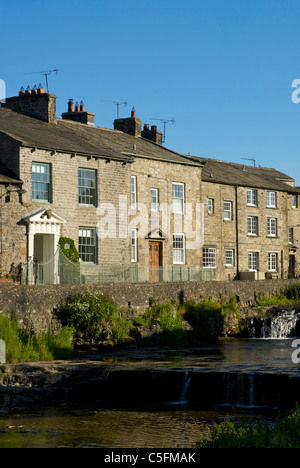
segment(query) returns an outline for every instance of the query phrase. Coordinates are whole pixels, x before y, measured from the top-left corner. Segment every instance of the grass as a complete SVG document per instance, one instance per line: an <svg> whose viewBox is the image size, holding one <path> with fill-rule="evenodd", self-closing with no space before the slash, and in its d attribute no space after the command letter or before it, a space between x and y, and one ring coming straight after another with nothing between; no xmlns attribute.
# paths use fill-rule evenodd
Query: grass
<svg viewBox="0 0 300 468"><path fill-rule="evenodd" d="M14 363L40 361L50 361L56 359L65 359L74 354L74 349L72 342L73 329L69 327L62 328L61 332L55 336L50 332L43 334L37 334L32 330L27 331L19 329L16 321L6 316L0 316L0 339L5 340L6 350L6 363Z"/></svg>
<svg viewBox="0 0 300 468"><path fill-rule="evenodd" d="M199 440L196 444L197 448L300 448L300 406L298 406L284 417L278 416L273 426L265 422L251 422L243 421L239 423L225 422L216 426L212 429L209 438Z"/></svg>

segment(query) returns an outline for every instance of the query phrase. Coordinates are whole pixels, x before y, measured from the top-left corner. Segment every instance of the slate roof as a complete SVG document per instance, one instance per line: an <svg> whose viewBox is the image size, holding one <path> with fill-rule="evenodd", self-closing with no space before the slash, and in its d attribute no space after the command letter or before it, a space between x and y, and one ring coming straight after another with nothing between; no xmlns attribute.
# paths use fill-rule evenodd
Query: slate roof
<svg viewBox="0 0 300 468"><path fill-rule="evenodd" d="M192 160L197 160L205 164L202 169L202 180L207 182L224 184L242 186L246 187L268 189L272 190L287 191L291 193L300 193L299 187L293 187L291 184L295 183L295 179L273 168L257 167L217 160L209 158L197 157L191 156Z"/></svg>
<svg viewBox="0 0 300 468"><path fill-rule="evenodd" d="M193 165L198 166L202 164L197 161L189 160L182 155L141 137L135 137L117 130L113 130L61 119L57 119L55 124L50 124L37 119L20 114L5 108L0 108L0 131L20 142L23 146L51 149L70 153L75 152L79 154L91 155L97 157L113 158L129 161L136 157L144 157L152 159L156 159L189 165Z"/></svg>

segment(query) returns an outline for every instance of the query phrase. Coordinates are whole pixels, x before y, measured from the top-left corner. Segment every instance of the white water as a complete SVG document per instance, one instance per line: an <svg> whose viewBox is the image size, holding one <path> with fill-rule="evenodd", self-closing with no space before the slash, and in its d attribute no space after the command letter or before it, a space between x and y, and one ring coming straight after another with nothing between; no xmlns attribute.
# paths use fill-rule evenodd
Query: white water
<svg viewBox="0 0 300 468"><path fill-rule="evenodd" d="M287 311L283 310L276 316L270 317L272 318L262 319L260 334L260 338L268 339L284 339L296 336L296 331L297 323L300 318L300 314L295 311ZM253 325L249 333L250 337L255 337L255 330Z"/></svg>
<svg viewBox="0 0 300 468"><path fill-rule="evenodd" d="M191 376L189 376L187 371L186 371L181 393L180 399L179 403L182 404L188 403L188 393Z"/></svg>

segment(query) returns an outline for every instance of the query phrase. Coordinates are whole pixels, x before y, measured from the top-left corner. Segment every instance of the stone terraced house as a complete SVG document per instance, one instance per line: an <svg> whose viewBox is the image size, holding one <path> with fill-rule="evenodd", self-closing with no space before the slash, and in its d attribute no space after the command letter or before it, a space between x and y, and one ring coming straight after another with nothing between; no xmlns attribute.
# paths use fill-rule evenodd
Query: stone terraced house
<svg viewBox="0 0 300 468"><path fill-rule="evenodd" d="M30 284L64 282L58 246L60 239L66 239L64 246L66 250L70 247L69 240L74 240L80 259L79 279L88 282L117 281L168 281L213 279L218 280L275 277L285 277L289 274L298 275L299 222L298 199L300 192L293 179L273 169L257 168L179 154L162 146L162 134L155 126L143 125L133 109L130 117L116 119L112 130L94 125L94 114L70 100L61 118L56 118L56 96L39 89L32 91L20 91L19 95L8 99L0 108L0 272L22 272L22 279Z"/></svg>
<svg viewBox="0 0 300 468"><path fill-rule="evenodd" d="M296 187L294 179L272 168L268 168L248 166L211 159L194 158L204 164L202 171L201 198L205 205L204 228L204 237L202 266L213 268L215 280L282 278L290 276L299 276L300 272L299 254L300 240L300 233L299 200L300 190Z"/></svg>
<svg viewBox="0 0 300 468"><path fill-rule="evenodd" d="M197 210L200 199L201 175L202 163L190 160L181 155L162 146L162 133L155 127L143 126L133 109L129 118L115 120L113 130L94 126L94 115L69 101L67 110L61 118L56 118L56 96L39 89L34 92L20 92L18 96L7 99L0 109L0 162L11 170L19 184L22 180L22 193L11 202L1 198L1 213L9 213L12 209L12 203L18 203L18 217L9 217L5 227L5 237L9 236L13 247L8 256L0 255L1 270L9 271L12 264L16 265L34 260L40 269L38 281L60 282L59 267L54 259L60 237L74 239L81 261L81 272L87 281L115 280L124 273L121 266L130 267L134 279L155 281L179 274L190 275L200 270L201 248L189 248L189 243L193 243L200 228ZM31 270L27 279L30 284L37 281L37 273ZM189 217L185 213L185 206L189 207ZM7 185L2 190L10 190Z"/></svg>

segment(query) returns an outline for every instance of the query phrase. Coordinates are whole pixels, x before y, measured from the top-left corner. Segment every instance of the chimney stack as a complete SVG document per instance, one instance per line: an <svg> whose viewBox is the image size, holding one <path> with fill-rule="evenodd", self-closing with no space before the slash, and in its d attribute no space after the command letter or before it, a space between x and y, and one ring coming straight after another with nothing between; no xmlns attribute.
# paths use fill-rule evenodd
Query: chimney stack
<svg viewBox="0 0 300 468"><path fill-rule="evenodd" d="M157 130L157 126L153 125L152 127L151 125L151 131L149 128L149 124L145 124L144 127L143 131L141 132L141 136L146 139L150 140L156 143L157 144L162 145L162 132Z"/></svg>
<svg viewBox="0 0 300 468"><path fill-rule="evenodd" d="M88 112L85 111L85 109L83 101L80 102L80 107L78 101L76 101L75 106L75 111L74 108L74 101L73 99L69 99L68 104L68 111L62 114L62 119L66 120L70 120L86 124L93 125L94 125L94 118L95 114Z"/></svg>
<svg viewBox="0 0 300 468"><path fill-rule="evenodd" d="M31 89L29 85L25 91L23 86L16 97L6 98L6 103L2 103L2 107L10 109L15 112L50 123L56 123L56 97L54 94L44 93L41 83L38 88L36 85Z"/></svg>
<svg viewBox="0 0 300 468"><path fill-rule="evenodd" d="M131 117L127 118L121 118L114 120L114 130L118 130L127 133L136 137L139 137L141 134L141 128L142 126L141 119L137 118L135 109L133 106L131 113Z"/></svg>

